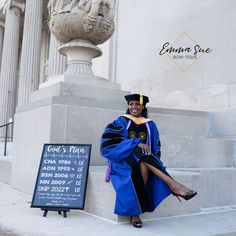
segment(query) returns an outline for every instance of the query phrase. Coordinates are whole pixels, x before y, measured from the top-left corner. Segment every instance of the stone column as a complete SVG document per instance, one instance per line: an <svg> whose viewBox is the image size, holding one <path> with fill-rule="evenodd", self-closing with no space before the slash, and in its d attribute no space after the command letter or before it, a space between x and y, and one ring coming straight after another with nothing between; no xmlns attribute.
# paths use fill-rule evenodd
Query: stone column
<svg viewBox="0 0 236 236"><path fill-rule="evenodd" d="M4 37L3 48L1 69L0 80L0 124L4 124L4 123L8 122L9 118L13 117L15 109L16 92L17 78L18 56L19 43L20 25L20 16L22 8L21 7L22 5L12 1L6 10L5 34Z"/></svg>
<svg viewBox="0 0 236 236"><path fill-rule="evenodd" d="M26 0L26 6L24 26L23 39L21 60L20 71L19 86L18 103L18 107L28 103L30 91L31 92L38 89L39 83L40 61L41 37L42 30L43 6L44 1L40 0Z"/></svg>
<svg viewBox="0 0 236 236"><path fill-rule="evenodd" d="M5 25L1 20L0 23L0 67L1 65L2 59L1 61L2 57L3 44L4 36L4 31ZM0 69L1 71L1 66Z"/></svg>
<svg viewBox="0 0 236 236"><path fill-rule="evenodd" d="M58 43L55 38L51 33L50 38L49 56L49 62L48 67L49 65L48 71L48 75L49 79L53 77L54 76L62 74L65 72L66 62L66 57L61 55L58 50Z"/></svg>

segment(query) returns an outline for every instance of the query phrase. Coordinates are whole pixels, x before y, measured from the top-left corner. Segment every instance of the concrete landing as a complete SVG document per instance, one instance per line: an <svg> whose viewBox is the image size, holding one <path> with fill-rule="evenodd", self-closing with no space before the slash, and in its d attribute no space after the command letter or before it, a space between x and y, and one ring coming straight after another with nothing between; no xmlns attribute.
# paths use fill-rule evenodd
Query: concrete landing
<svg viewBox="0 0 236 236"><path fill-rule="evenodd" d="M91 236L95 235L110 236L118 236L122 235L137 236L141 235L150 236L220 236L236 236L236 207L226 210L198 214L164 218L156 220L143 221L144 225L142 229L137 229L128 224L115 224L111 222L103 220L102 218L96 218L91 215L86 214L82 211L72 210L65 219L54 212L49 212L46 218L42 217L42 212L40 209L30 208L31 196L25 195L13 189L8 185L0 184L0 235L19 236Z"/></svg>

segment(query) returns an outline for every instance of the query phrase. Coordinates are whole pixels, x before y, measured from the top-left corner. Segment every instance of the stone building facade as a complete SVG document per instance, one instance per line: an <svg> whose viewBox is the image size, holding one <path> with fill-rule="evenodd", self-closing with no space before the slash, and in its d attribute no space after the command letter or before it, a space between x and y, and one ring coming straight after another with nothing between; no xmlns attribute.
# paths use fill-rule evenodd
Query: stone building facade
<svg viewBox="0 0 236 236"><path fill-rule="evenodd" d="M88 143L93 145L91 156L86 210L96 215L116 221L121 221L111 212L114 194L110 183L105 186L103 180L106 167L106 160L100 156L99 150L101 133L106 125L126 110L126 104L122 97L130 91L142 93L150 97L150 117L158 123L161 136L164 162L171 170L174 177L199 192L198 196L186 207L173 207L173 198L161 206L161 210L145 217L150 218L203 212L235 206L236 192L234 180L236 176L235 162L235 149L236 128L235 124L236 111L235 107L236 85L234 65L235 57L236 17L234 13L236 6L235 0L177 0L174 5L172 0L118 0L116 14L116 31L107 43L98 46L103 50L104 55L98 59L93 60L94 74L85 79L78 76L68 76L65 72L69 64L63 56L58 53L58 44L54 36L50 34L48 27L49 18L47 8L48 0L1 0L0 5L0 51L1 61L0 84L0 125L14 118L13 154L8 158L0 158L0 180L25 193L32 194L44 143ZM66 0L65 5L70 4L73 0ZM206 111L188 111L196 109ZM86 2L101 2L89 0ZM225 192L231 192L226 197Z"/></svg>

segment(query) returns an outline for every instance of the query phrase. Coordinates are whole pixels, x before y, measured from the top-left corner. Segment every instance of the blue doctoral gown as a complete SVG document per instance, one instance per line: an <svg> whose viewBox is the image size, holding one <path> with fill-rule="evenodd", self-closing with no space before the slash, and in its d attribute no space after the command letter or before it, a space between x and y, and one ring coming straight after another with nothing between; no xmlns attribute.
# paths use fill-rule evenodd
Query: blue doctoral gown
<svg viewBox="0 0 236 236"><path fill-rule="evenodd" d="M127 129L128 123L124 116L120 116L106 127L101 140L101 155L107 159L111 169L110 178L116 193L116 200L114 213L119 215L128 216L139 215L143 213L131 177L131 166L123 159L125 159L131 156L138 162L140 158L133 152L137 148L137 144L143 141L139 138L129 138ZM159 178L153 174L149 174L148 182L146 188L151 207L148 210L149 212L154 211L156 207L160 204L162 200L168 196L171 192L168 186ZM157 155L158 151L160 154L159 133L155 123L152 120L148 119L146 123L148 132L147 139L147 143L151 148L152 154L160 161Z"/></svg>

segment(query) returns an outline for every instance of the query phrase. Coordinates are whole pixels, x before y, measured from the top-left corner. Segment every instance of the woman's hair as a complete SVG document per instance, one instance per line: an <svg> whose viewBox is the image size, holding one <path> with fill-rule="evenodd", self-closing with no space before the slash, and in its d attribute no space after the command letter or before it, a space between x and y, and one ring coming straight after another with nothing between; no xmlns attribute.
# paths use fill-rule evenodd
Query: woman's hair
<svg viewBox="0 0 236 236"><path fill-rule="evenodd" d="M148 111L146 107L144 105L144 109L142 111L141 116L145 117L143 118L148 118ZM126 112L126 114L130 114L129 107Z"/></svg>

